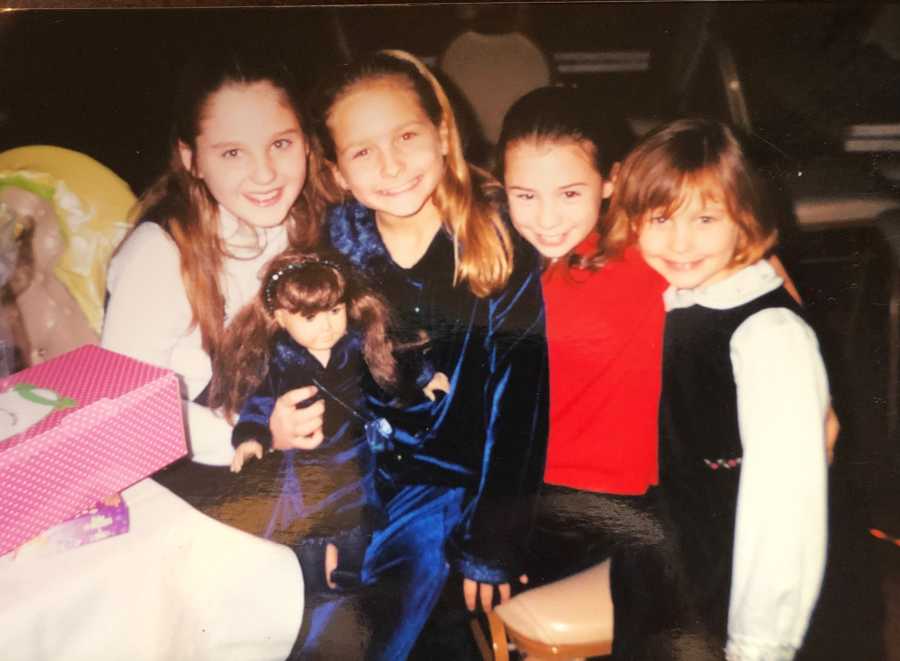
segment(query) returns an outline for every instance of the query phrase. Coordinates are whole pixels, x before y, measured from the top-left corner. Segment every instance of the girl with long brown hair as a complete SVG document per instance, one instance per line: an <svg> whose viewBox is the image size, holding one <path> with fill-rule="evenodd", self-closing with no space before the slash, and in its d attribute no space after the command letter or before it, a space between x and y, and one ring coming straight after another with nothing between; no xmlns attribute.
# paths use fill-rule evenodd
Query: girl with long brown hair
<svg viewBox="0 0 900 661"><path fill-rule="evenodd" d="M232 461L231 424L207 405L207 388L213 375L213 361L221 356L227 325L259 290L262 267L286 248L312 249L317 242L323 209L319 185L320 160L314 144L307 137L308 126L290 72L269 52L239 50L229 44L187 63L177 90L167 172L141 196L135 213L140 221L112 259L107 278L108 301L101 341L104 347L174 371L182 380L190 459L158 479L196 507L205 508L205 498L230 477L227 471L200 465L226 466ZM296 639L303 610L303 576L294 552L261 540L247 540L243 561L251 566L255 581L239 587L231 586L230 578L208 572L217 579L197 593L209 601L210 638L243 650L249 641L268 640L280 656L286 656ZM316 421L322 404L297 414ZM270 617L258 617L262 604L278 612ZM228 586L229 596L219 598L218 584ZM175 498L163 489L165 499Z"/></svg>
<svg viewBox="0 0 900 661"><path fill-rule="evenodd" d="M233 51L199 58L187 65L176 94L175 113L168 169L141 197L134 212L140 221L111 262L107 285L109 297L101 344L105 347L157 365L173 368L183 379L188 400L198 400L212 378L212 361L220 351L227 323L258 291L261 266L290 246L303 250L316 247L323 208L317 174L320 169L318 152L306 137L306 123L291 74L268 55ZM188 406L189 440L194 461L225 465L231 461L230 426L204 406Z"/></svg>

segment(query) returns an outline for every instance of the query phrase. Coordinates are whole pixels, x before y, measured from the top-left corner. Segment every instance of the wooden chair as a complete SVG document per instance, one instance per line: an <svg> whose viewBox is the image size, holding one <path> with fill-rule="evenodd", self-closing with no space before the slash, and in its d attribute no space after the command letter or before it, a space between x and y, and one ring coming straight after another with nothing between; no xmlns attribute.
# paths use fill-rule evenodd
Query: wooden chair
<svg viewBox="0 0 900 661"><path fill-rule="evenodd" d="M517 650L527 661L560 660L573 661L591 656L605 656L611 653L613 633L613 608L609 583L609 560L594 567L556 582L524 592L486 614L488 629L487 638L478 620L473 619L471 625L474 636L485 661L509 661L511 650Z"/></svg>

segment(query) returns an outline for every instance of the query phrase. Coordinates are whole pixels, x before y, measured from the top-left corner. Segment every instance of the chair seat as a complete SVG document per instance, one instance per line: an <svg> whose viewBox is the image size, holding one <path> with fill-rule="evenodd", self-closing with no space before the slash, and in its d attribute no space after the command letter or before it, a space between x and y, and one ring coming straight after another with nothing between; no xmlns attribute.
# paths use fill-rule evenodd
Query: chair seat
<svg viewBox="0 0 900 661"><path fill-rule="evenodd" d="M613 609L609 581L609 560L594 567L559 581L524 592L496 608L496 612L505 624L511 635L518 634L531 640L551 646L588 645L613 641Z"/></svg>

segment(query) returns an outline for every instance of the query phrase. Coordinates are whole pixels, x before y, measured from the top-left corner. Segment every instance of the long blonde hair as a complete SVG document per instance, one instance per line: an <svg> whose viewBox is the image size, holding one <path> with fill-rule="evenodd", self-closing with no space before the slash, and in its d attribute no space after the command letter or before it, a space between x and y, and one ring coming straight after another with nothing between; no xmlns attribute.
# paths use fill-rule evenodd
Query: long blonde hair
<svg viewBox="0 0 900 661"><path fill-rule="evenodd" d="M465 282L474 295L481 297L491 295L504 287L513 270L513 251L509 232L497 209L490 201L484 189L496 184L490 174L466 162L456 119L448 99L440 83L421 61L409 53L398 50L384 50L367 56L341 68L326 80L316 97L316 107L312 114L316 123L316 132L327 160L337 163L335 143L328 123L335 104L357 86L379 80L399 80L409 87L417 97L425 113L437 128L446 130L448 146L444 175L432 195L432 200L440 215L444 226L453 239L455 262L454 283Z"/></svg>
<svg viewBox="0 0 900 661"><path fill-rule="evenodd" d="M179 152L179 143L186 145L195 153L201 118L213 94L229 85L246 85L265 80L279 90L296 114L303 130L309 127L297 97L293 79L286 67L273 59L271 54L231 51L193 60L184 70L175 98L175 119L169 146L170 156L167 170L140 198L131 213L137 220L157 222L172 238L179 249L182 276L192 312L192 324L199 327L204 349L213 359L220 350L224 331L225 303L218 276L222 271L223 260L230 255L220 236L218 204L201 178L191 169L185 168ZM297 249L312 249L318 242L325 197L321 176L323 166L319 148L311 143L306 182L302 192L290 211L287 228L290 244Z"/></svg>

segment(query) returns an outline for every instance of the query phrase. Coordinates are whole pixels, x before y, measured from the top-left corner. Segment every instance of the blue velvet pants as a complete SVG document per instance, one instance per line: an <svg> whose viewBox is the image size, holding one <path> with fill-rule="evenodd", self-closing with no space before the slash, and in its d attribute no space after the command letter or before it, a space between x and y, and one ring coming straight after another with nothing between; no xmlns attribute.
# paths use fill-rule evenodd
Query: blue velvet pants
<svg viewBox="0 0 900 661"><path fill-rule="evenodd" d="M370 587L371 607L368 612L371 629L367 658L376 661L399 661L408 657L442 590L449 574L449 566L445 553L445 542L462 519L465 489L423 485L400 486L386 503L387 527L375 533L366 554L363 569L363 579Z"/></svg>

